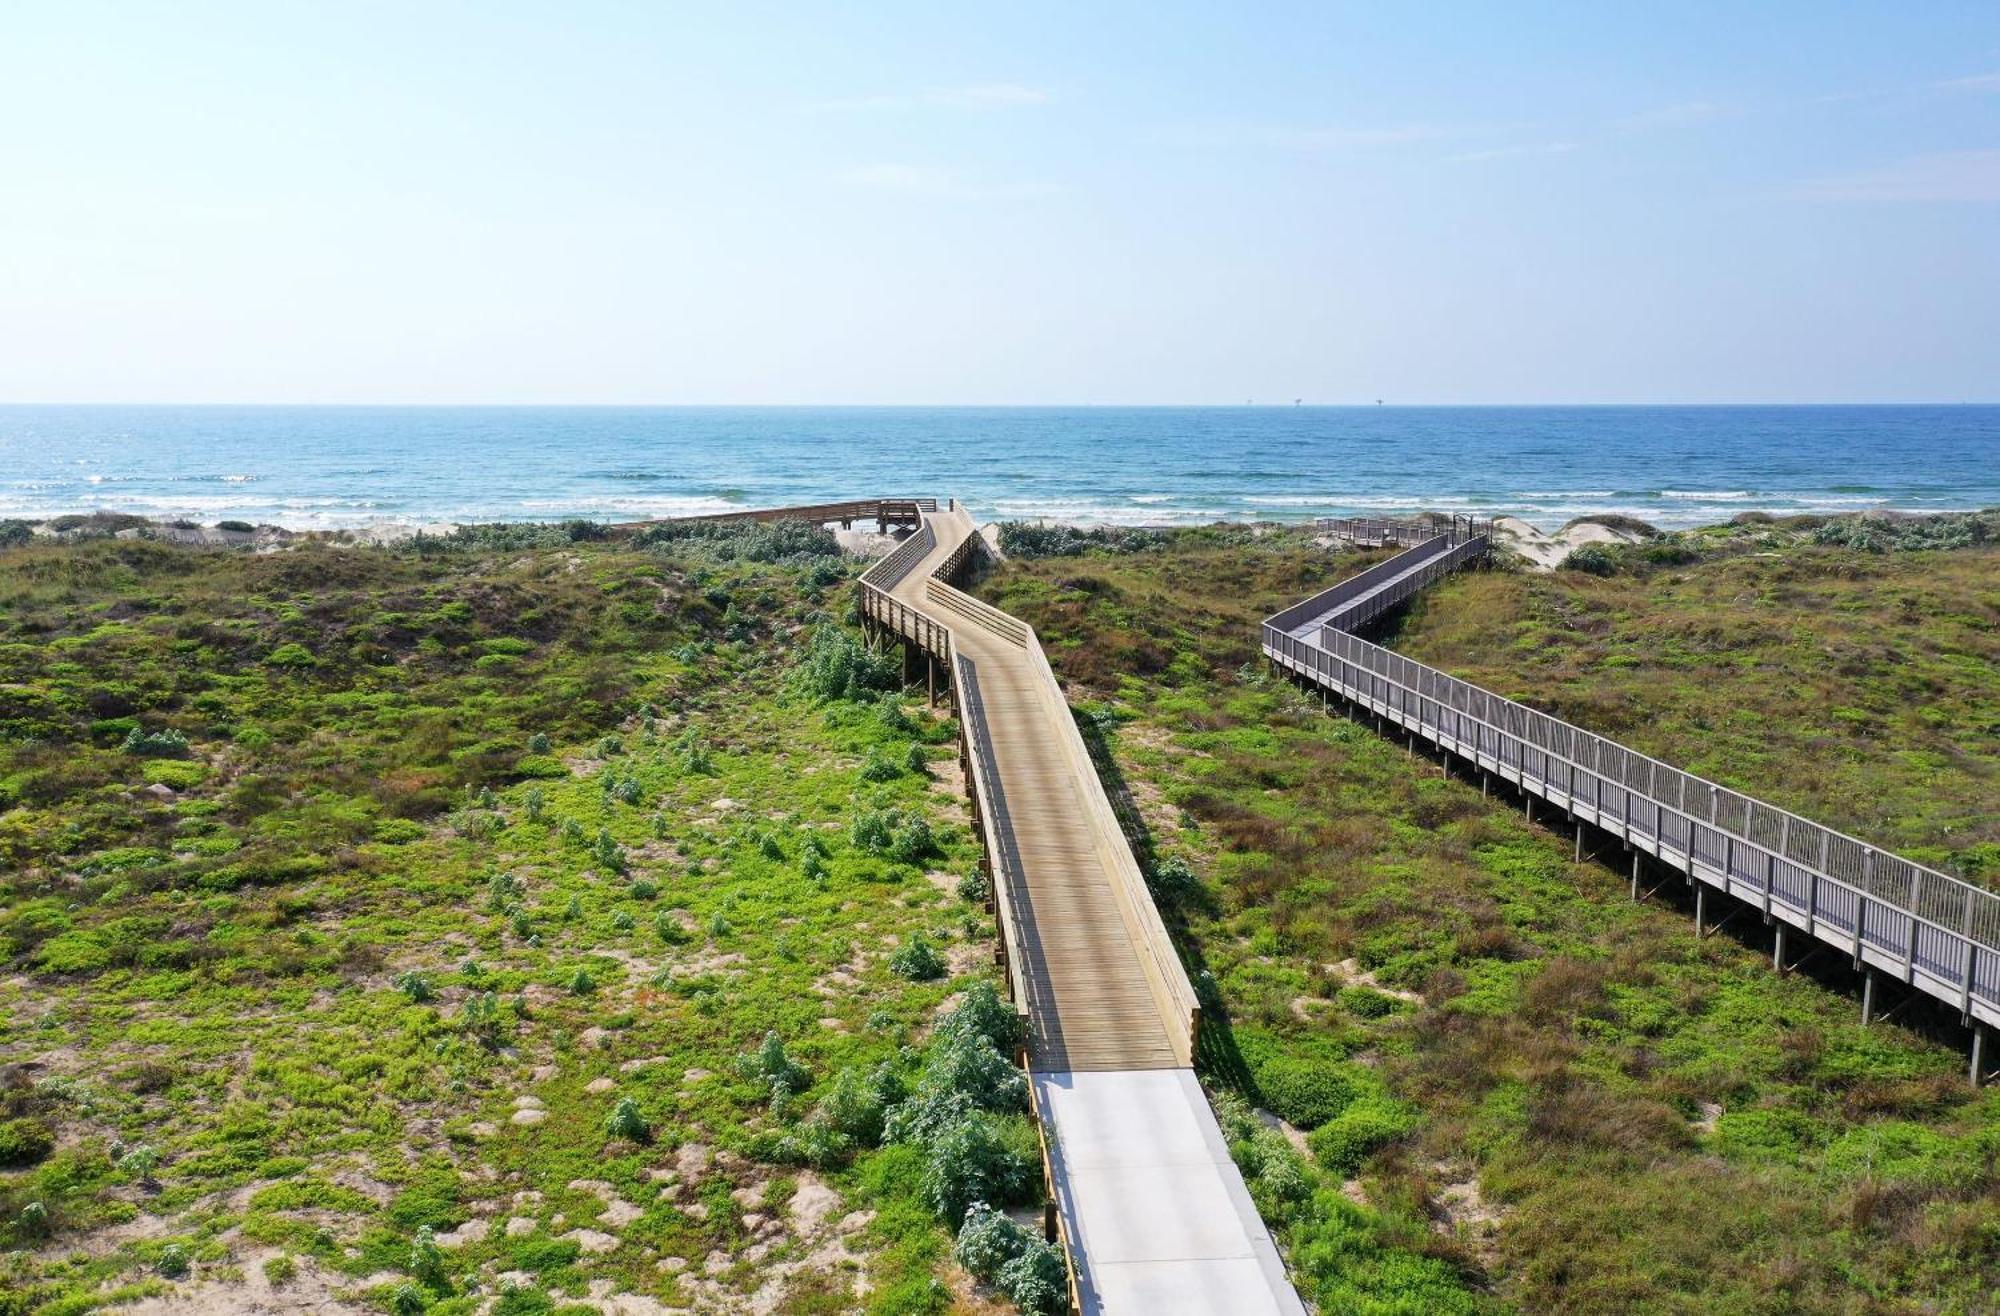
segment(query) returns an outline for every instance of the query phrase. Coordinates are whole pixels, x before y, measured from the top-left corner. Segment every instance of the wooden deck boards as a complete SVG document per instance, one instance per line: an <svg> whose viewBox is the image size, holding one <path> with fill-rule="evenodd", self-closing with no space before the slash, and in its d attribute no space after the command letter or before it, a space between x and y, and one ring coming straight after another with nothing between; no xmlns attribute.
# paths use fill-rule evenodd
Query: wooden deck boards
<svg viewBox="0 0 2000 1316"><path fill-rule="evenodd" d="M977 709L992 756L986 768L998 792L989 817L1021 936L1031 1030L1030 1069L1040 1072L1173 1068L1183 1065L1108 871L1107 847L1126 845L1123 835L1106 836L1092 811L1084 807L1085 792L1102 789L1094 778L1086 782L1062 747L1069 710L1033 653L967 615L930 607L922 583L972 528L963 511L935 514L937 548L893 590L898 598L950 628L955 650L971 664L977 684Z"/></svg>

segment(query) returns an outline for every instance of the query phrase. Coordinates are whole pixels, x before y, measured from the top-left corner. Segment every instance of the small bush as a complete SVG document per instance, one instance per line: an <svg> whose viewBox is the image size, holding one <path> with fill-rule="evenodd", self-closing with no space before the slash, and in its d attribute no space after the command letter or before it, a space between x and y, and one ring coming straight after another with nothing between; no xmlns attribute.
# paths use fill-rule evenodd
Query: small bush
<svg viewBox="0 0 2000 1316"><path fill-rule="evenodd" d="M855 846L865 851L877 853L885 851L891 846L893 834L893 816L878 810L865 810L855 816L850 828L850 836Z"/></svg>
<svg viewBox="0 0 2000 1316"><path fill-rule="evenodd" d="M1027 1077L984 1036L968 1029L955 1031L938 1038L930 1049L919 1085L920 1091L948 1091L964 1094L972 1103L982 1109L998 1112L1022 1111L1027 1107Z"/></svg>
<svg viewBox="0 0 2000 1316"><path fill-rule="evenodd" d="M968 988L958 1007L943 1016L937 1023L934 1035L940 1039L959 1034L973 1034L984 1038L998 1050L1009 1053L1025 1039L1025 1023L1014 1007L1003 999L990 981L981 979Z"/></svg>
<svg viewBox="0 0 2000 1316"><path fill-rule="evenodd" d="M308 649L297 643L286 643L275 649L264 658L265 665L281 668L302 669L318 666L318 660Z"/></svg>
<svg viewBox="0 0 2000 1316"><path fill-rule="evenodd" d="M1029 1155L1018 1138L1009 1138L1009 1130L988 1116L976 1115L956 1121L941 1131L929 1146L921 1181L921 1193L929 1208L955 1230L974 1201L1009 1203L1021 1200L1040 1177L1039 1160Z"/></svg>
<svg viewBox="0 0 2000 1316"><path fill-rule="evenodd" d="M877 692L895 688L901 679L896 660L885 653L872 653L848 631L829 625L821 625L812 632L803 655L790 678L792 690L816 702L865 699Z"/></svg>
<svg viewBox="0 0 2000 1316"><path fill-rule="evenodd" d="M177 730L167 729L149 733L136 726L130 730L121 746L124 752L137 756L171 758L184 757L189 751L189 742L186 736Z"/></svg>
<svg viewBox="0 0 2000 1316"><path fill-rule="evenodd" d="M613 1137L622 1138L637 1143L648 1143L652 1137L652 1129L635 1100L628 1097L620 1100L605 1120L606 1131Z"/></svg>
<svg viewBox="0 0 2000 1316"><path fill-rule="evenodd" d="M1033 1239L1028 1233L1004 1214L982 1202L975 1202L969 1207L954 1247L954 1256L966 1270L982 1281L994 1283L1005 1265L1026 1251Z"/></svg>
<svg viewBox="0 0 2000 1316"><path fill-rule="evenodd" d="M888 856L897 862L916 865L937 851L936 839L927 821L920 816L912 816L895 829L887 848Z"/></svg>
<svg viewBox="0 0 2000 1316"><path fill-rule="evenodd" d="M1397 1011L1402 1004L1397 999L1367 986L1355 985L1341 989L1337 998L1340 1005L1355 1017L1371 1019L1384 1017Z"/></svg>
<svg viewBox="0 0 2000 1316"><path fill-rule="evenodd" d="M757 1050L738 1057L737 1068L743 1076L760 1082L767 1086L775 1099L794 1095L805 1090L811 1081L809 1072L790 1058L778 1033L774 1030L768 1032Z"/></svg>
<svg viewBox="0 0 2000 1316"><path fill-rule="evenodd" d="M1617 559L1603 547L1595 545L1586 545L1571 551L1559 564L1561 569L1577 571L1598 576L1610 576L1617 571Z"/></svg>
<svg viewBox="0 0 2000 1316"><path fill-rule="evenodd" d="M1056 1247L1040 1239L1031 1239L1027 1248L1003 1266L997 1277L997 1284L1026 1316L1053 1316L1068 1309L1068 1269L1061 1253Z"/></svg>
<svg viewBox="0 0 2000 1316"><path fill-rule="evenodd" d="M413 1241L407 1269L420 1283L436 1288L445 1287L448 1283L445 1255L436 1240L433 1228L427 1225L419 1228Z"/></svg>
<svg viewBox="0 0 2000 1316"><path fill-rule="evenodd" d="M1257 1067L1255 1074L1258 1088L1269 1108L1300 1129L1314 1129L1339 1115L1355 1098L1354 1087L1334 1063L1276 1056Z"/></svg>
<svg viewBox="0 0 2000 1316"><path fill-rule="evenodd" d="M1316 1159L1329 1171L1344 1176L1352 1176L1375 1151L1407 1135L1415 1124L1414 1117L1406 1108L1385 1099L1364 1099L1353 1103L1337 1117L1320 1126L1308 1135L1308 1145Z"/></svg>
<svg viewBox="0 0 2000 1316"><path fill-rule="evenodd" d="M1200 890L1199 880L1186 860L1177 855L1170 855L1156 862L1145 875L1148 887L1162 911L1174 911L1182 908L1195 899Z"/></svg>
<svg viewBox="0 0 2000 1316"><path fill-rule="evenodd" d="M860 776L863 781L874 782L882 782L896 779L902 772L901 768L879 748L871 748L860 771Z"/></svg>
<svg viewBox="0 0 2000 1316"><path fill-rule="evenodd" d="M36 1164L47 1157L55 1148L56 1139L53 1131L41 1120L30 1117L10 1120L0 1124L0 1166L15 1168Z"/></svg>
<svg viewBox="0 0 2000 1316"><path fill-rule="evenodd" d="M944 960L926 937L919 933L911 936L890 958L890 969L900 976L913 981L929 981L944 977L947 967Z"/></svg>

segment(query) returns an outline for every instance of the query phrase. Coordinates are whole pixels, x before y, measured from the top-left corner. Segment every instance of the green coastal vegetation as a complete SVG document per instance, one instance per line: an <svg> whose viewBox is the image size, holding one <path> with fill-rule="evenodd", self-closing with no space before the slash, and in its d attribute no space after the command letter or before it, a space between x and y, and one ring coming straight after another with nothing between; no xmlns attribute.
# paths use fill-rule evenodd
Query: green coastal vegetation
<svg viewBox="0 0 2000 1316"><path fill-rule="evenodd" d="M382 547L300 540L274 551L169 545L80 518L60 540L14 535L0 561L0 1316L110 1309L154 1296L282 1298L306 1309L436 1313L632 1310L925 1313L1056 1309L1062 1261L1040 1241L1041 1171L956 763L956 730L852 624L854 560L808 526L682 526L622 539L591 525L484 527ZM979 593L1036 625L1205 1000L1203 1075L1238 1163L1304 1294L1324 1312L1978 1312L2000 1282L2000 1096L1970 1089L1956 1040L1913 1016L1864 1028L1837 975L1775 974L1756 934L1697 936L1669 891L1635 904L1620 871L1572 858L1571 842L1265 673L1257 621L1377 558L1272 527L1096 532L1014 525ZM1766 798L1982 881L1995 875L1998 551L1978 519L1921 533L1848 522L1743 524L1601 550L1550 575L1486 571L1443 582L1393 625L1396 647Z"/></svg>
<svg viewBox="0 0 2000 1316"><path fill-rule="evenodd" d="M1633 903L1622 868L1573 861L1572 839L1526 824L1520 810L1268 675L1256 648L1259 619L1381 556L1316 549L1304 533L1239 527L1098 535L1025 527L1002 534L1015 557L983 585L984 596L1035 624L1066 683L1212 1007L1203 1072L1237 1138L1238 1159L1306 1294L1338 1311L1983 1311L2000 1281L2000 1096L1966 1084L1961 1035L1890 1024L1864 1028L1839 976L1776 975L1757 932L1699 938L1670 893ZM1981 874L1997 806L1989 765L2000 692L1992 671L2000 550L1970 537L1952 548L1836 540L1865 526L1730 526L1616 554L1612 574L1483 572L1435 586L1391 641L1420 657L1594 726L1630 708L1622 734L1668 755L1690 751L1685 764L1869 835L1875 804L1844 797L1874 772L1914 806L1892 829L1896 845ZM1756 738L1759 727L1814 756L1800 772ZM1916 689L1947 718L1898 704ZM1258 1128L1250 1108L1285 1117L1287 1129Z"/></svg>
<svg viewBox="0 0 2000 1316"><path fill-rule="evenodd" d="M97 537L13 547L0 560L0 1103L0 1313L79 1312L185 1290L223 1309L259 1297L314 1310L539 1313L615 1294L713 1310L942 1312L973 1282L953 1258L953 1226L972 1214L965 1255L985 1294L1047 1311L1061 1285L1060 1258L998 1211L1040 1208L1040 1158L1011 1051L1016 1020L994 995L993 940L956 778L953 725L901 692L894 658L866 652L844 619L855 564L825 531L802 527L697 528L615 543L584 526L487 528L387 548L306 544L269 554Z"/></svg>

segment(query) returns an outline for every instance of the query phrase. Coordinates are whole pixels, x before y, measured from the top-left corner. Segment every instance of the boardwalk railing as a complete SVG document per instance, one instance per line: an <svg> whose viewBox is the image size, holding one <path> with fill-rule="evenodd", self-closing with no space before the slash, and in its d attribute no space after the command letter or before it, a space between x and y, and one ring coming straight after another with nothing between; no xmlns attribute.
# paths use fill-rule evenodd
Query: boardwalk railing
<svg viewBox="0 0 2000 1316"><path fill-rule="evenodd" d="M873 519L884 525L918 525L921 513L937 512L937 500L933 497L884 497L828 503L708 513L633 523L633 529L648 524L695 521L733 522L738 521L805 521L822 525L837 521L849 526L853 521Z"/></svg>
<svg viewBox="0 0 2000 1316"><path fill-rule="evenodd" d="M1684 771L1347 633L1356 592L1342 593L1345 582L1265 622L1263 650L1276 663L1457 755L1685 872L1692 880L1752 903L1767 915L1851 956L1855 966L1881 969L1960 1011L1965 1020L2000 1024L2000 896ZM1363 573L1376 597L1406 598L1443 570L1456 549L1438 551L1434 540Z"/></svg>
<svg viewBox="0 0 2000 1316"><path fill-rule="evenodd" d="M1492 518L1479 518L1464 514L1451 515L1428 513L1414 518L1318 518L1315 527L1357 546L1372 547L1402 546L1414 547L1442 534L1456 541L1482 535L1492 538Z"/></svg>

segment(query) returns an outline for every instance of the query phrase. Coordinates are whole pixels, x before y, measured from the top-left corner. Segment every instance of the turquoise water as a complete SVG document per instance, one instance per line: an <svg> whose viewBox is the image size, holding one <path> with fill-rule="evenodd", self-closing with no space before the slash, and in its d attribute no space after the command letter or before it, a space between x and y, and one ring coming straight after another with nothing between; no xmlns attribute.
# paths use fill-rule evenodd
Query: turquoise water
<svg viewBox="0 0 2000 1316"><path fill-rule="evenodd" d="M100 509L201 520L242 519L302 528L572 517L632 519L883 493L959 496L979 515L1151 525L1426 509L1512 513L1549 527L1585 512L1621 512L1669 526L1720 520L1743 511L1832 512L1884 507L1923 511L2000 505L2000 406L1495 408L445 408L0 406L0 517L37 517Z"/></svg>

